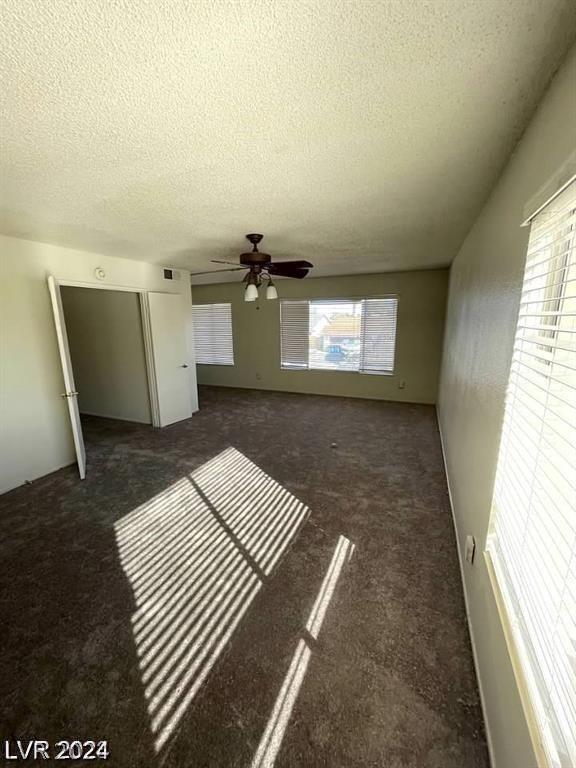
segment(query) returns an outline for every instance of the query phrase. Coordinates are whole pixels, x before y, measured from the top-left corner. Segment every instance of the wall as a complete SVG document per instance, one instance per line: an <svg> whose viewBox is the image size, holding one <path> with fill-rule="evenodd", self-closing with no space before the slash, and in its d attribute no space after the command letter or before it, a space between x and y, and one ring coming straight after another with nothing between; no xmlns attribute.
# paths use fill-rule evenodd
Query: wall
<svg viewBox="0 0 576 768"><path fill-rule="evenodd" d="M340 277L308 278L301 280L277 280L277 286L280 298L311 298L362 297L399 293L395 372L392 376L373 375L335 371L287 371L280 368L280 325L279 302L263 300L249 304L243 300L243 285L239 279L232 283L193 287L193 303L231 302L232 306L235 367L198 365L198 383L218 385L427 403L434 403L436 399L440 364L448 274L444 269L412 272ZM406 385L404 389L398 389L402 380Z"/></svg>
<svg viewBox="0 0 576 768"><path fill-rule="evenodd" d="M34 479L75 461L66 403L60 396L63 386L52 312L46 280L49 273L61 280L108 287L131 287L140 290L179 293L186 308L190 307L189 275L184 270L180 281L164 281L161 267L147 263L95 254L14 238L0 237L0 450L0 493ZM195 365L189 367L193 410L197 410ZM94 270L101 266L107 274L104 281L95 280ZM192 341L192 325L188 329L190 361L194 360Z"/></svg>
<svg viewBox="0 0 576 768"><path fill-rule="evenodd" d="M529 230L520 227L524 205L567 159L576 146L576 49L573 49L546 96L452 265L439 402L439 416L460 552L467 533L474 534L480 551L473 566L464 567L465 590L495 768L531 768L536 762L482 553L486 540L503 413Z"/></svg>
<svg viewBox="0 0 576 768"><path fill-rule="evenodd" d="M138 293L70 287L63 287L61 291L76 388L79 392L78 400L80 413L151 424L151 416L141 315Z"/></svg>

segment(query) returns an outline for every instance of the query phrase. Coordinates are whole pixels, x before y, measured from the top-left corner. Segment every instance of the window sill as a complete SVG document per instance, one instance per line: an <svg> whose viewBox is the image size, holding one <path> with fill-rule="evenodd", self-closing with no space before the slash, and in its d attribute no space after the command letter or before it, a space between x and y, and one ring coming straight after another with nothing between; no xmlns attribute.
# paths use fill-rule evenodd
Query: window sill
<svg viewBox="0 0 576 768"><path fill-rule="evenodd" d="M516 643L514 632L504 596L500 586L491 552L487 549L483 552L490 584L497 608L499 617L512 666L533 748L537 761L537 768L552 768L544 749L540 730L532 702L522 663L521 656Z"/></svg>
<svg viewBox="0 0 576 768"><path fill-rule="evenodd" d="M302 372L325 373L334 373L364 375L387 376L392 377L396 375L396 372L382 371L365 371L327 368L315 368L291 366L281 366L281 371L295 371Z"/></svg>

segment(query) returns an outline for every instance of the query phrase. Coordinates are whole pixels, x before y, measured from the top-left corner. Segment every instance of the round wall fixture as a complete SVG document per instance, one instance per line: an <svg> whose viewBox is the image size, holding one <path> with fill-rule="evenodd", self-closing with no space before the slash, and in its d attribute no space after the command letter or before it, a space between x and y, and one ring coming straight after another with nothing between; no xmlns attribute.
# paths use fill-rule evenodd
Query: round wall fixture
<svg viewBox="0 0 576 768"><path fill-rule="evenodd" d="M97 279L101 280L105 279L106 275L105 271L103 268L99 267L94 270L94 275Z"/></svg>

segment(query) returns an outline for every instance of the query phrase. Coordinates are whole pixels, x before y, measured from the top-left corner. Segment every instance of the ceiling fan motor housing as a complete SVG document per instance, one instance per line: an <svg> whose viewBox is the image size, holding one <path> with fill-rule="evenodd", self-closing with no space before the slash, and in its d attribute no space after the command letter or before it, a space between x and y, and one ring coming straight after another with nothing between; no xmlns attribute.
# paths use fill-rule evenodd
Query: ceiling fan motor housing
<svg viewBox="0 0 576 768"><path fill-rule="evenodd" d="M271 262L271 256L267 254L258 252L249 252L240 254L240 263L247 266L256 265L263 265L267 264Z"/></svg>
<svg viewBox="0 0 576 768"><path fill-rule="evenodd" d="M252 252L242 253L240 256L240 263L244 265L263 265L271 262L271 258L270 254L260 253L257 248L258 244L263 238L263 234L252 233L245 236L254 246Z"/></svg>

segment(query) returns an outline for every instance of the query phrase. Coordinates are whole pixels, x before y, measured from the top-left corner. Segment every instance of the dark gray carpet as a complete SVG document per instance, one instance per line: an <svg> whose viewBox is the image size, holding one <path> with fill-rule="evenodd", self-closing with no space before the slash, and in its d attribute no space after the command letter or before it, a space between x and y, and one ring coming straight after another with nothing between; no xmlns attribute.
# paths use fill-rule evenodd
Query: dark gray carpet
<svg viewBox="0 0 576 768"><path fill-rule="evenodd" d="M1 737L6 738L108 740L112 766L245 767L486 768L488 760L468 634L434 407L254 391L202 388L201 411L189 421L161 429L96 418L84 419L89 471L84 483L68 467L0 498L2 573ZM337 559L347 539L355 546L349 561Z"/></svg>

